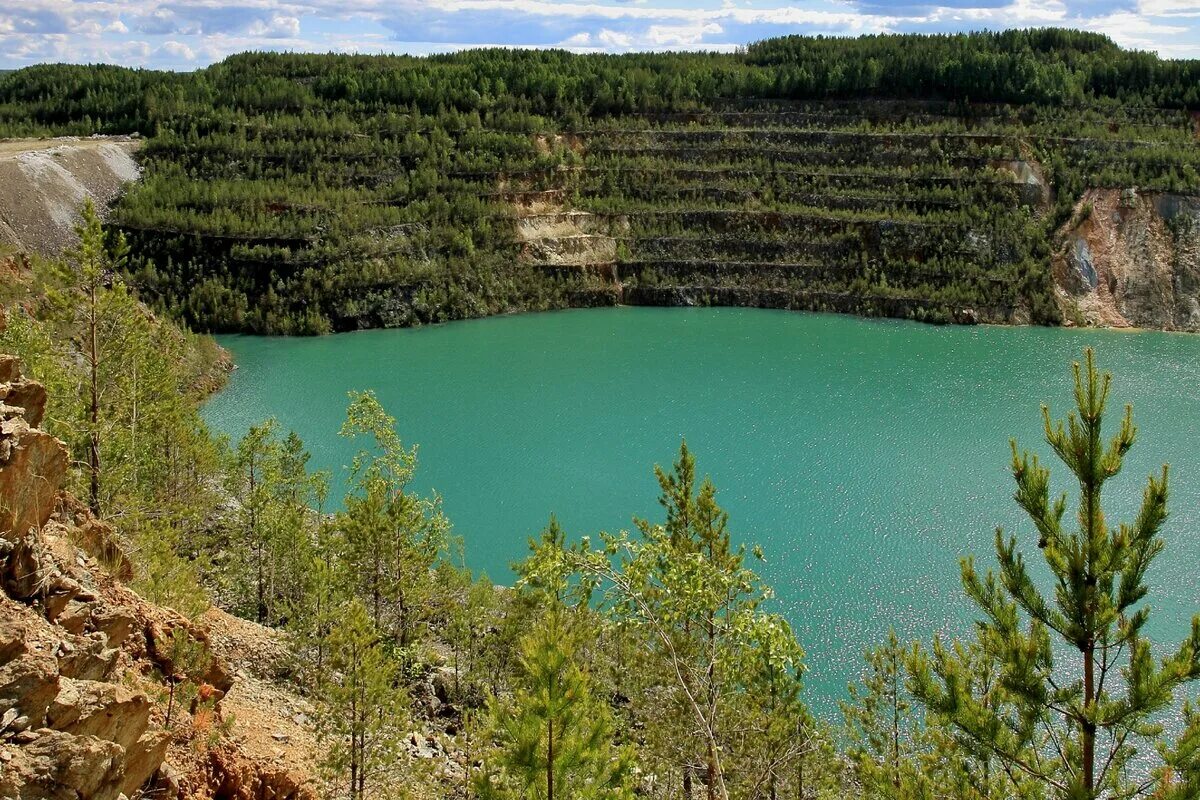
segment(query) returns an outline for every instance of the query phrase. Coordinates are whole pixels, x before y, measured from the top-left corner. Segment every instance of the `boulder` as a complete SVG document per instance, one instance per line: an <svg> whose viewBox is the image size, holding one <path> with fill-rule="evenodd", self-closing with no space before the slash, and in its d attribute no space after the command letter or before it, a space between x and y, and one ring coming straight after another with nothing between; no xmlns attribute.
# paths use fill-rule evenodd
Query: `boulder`
<svg viewBox="0 0 1200 800"><path fill-rule="evenodd" d="M15 356L7 354L0 354L0 383L10 383L19 380L21 376L20 363L20 359Z"/></svg>
<svg viewBox="0 0 1200 800"><path fill-rule="evenodd" d="M151 706L145 694L112 683L62 678L60 691L51 704L46 715L46 722L49 727L83 737L94 737L117 743L124 752L130 752L148 728Z"/></svg>
<svg viewBox="0 0 1200 800"><path fill-rule="evenodd" d="M0 667L0 714L15 709L20 717L28 718L29 723L22 727L40 727L43 723L49 707L59 692L59 676L56 659L52 654L29 650Z"/></svg>
<svg viewBox="0 0 1200 800"><path fill-rule="evenodd" d="M68 652L62 652L61 645L58 660L59 671L61 676L78 680L98 681L107 679L115 667L120 653L119 649L106 647L102 638L80 637L77 644Z"/></svg>
<svg viewBox="0 0 1200 800"><path fill-rule="evenodd" d="M114 800L119 797L123 780L122 751L115 743L91 737L77 737L60 731L40 730L36 738L21 747L13 749L11 757L0 771L0 797L18 800Z"/></svg>
<svg viewBox="0 0 1200 800"><path fill-rule="evenodd" d="M163 764L171 739L169 732L156 729L143 734L133 746L126 751L124 759L124 775L121 785L122 794L132 797L153 778Z"/></svg>
<svg viewBox="0 0 1200 800"><path fill-rule="evenodd" d="M24 380L17 380L0 385L0 401L9 406L18 407L23 410L23 417L30 426L35 427L40 424L44 416L47 398L44 387L40 383Z"/></svg>
<svg viewBox="0 0 1200 800"><path fill-rule="evenodd" d="M126 640L137 624L136 618L126 609L114 606L100 604L94 606L91 615L90 623L92 631L104 633L109 647L120 647Z"/></svg>
<svg viewBox="0 0 1200 800"><path fill-rule="evenodd" d="M42 552L42 541L34 530L25 534L8 539L0 538L0 586L10 597L20 600L30 600L41 594L48 584L49 572L48 565L43 565Z"/></svg>
<svg viewBox="0 0 1200 800"><path fill-rule="evenodd" d="M2 406L0 410L0 536L10 539L27 534L30 529L40 529L50 517L67 472L68 456L64 443L39 429L31 427L21 414L10 406Z"/></svg>

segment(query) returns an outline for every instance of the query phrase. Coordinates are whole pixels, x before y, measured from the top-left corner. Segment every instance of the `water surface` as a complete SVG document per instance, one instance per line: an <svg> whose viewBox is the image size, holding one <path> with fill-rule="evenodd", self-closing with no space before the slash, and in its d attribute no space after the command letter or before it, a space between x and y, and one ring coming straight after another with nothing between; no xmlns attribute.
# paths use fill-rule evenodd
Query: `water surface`
<svg viewBox="0 0 1200 800"><path fill-rule="evenodd" d="M501 583L553 511L571 536L629 526L632 515L661 518L652 466L671 462L685 436L703 472L712 475L738 541L761 544L767 558L759 570L777 588L777 606L793 623L808 654L810 700L827 710L861 668L861 651L882 640L893 625L904 639L965 630L970 617L959 587L958 558L973 552L990 565L994 527L1001 524L1023 538L1034 561L1036 536L1012 503L1009 437L1051 459L1041 438L1040 403L1061 415L1071 400L1070 363L1090 344L1115 378L1112 426L1123 403L1133 402L1140 438L1109 490L1109 521L1126 520L1137 505L1147 474L1169 461L1173 470L1167 550L1152 569L1153 637L1177 640L1186 635L1191 613L1200 609L1200 391L1200 336L998 327L934 327L895 321L759 310L614 308L504 317L412 330L373 331L316 338L222 337L239 365L228 387L206 406L205 415L217 429L236 435L270 415L305 439L316 467L340 468L354 448L337 436L350 389L375 389L406 441L419 444L418 489L439 491L473 567Z"/></svg>

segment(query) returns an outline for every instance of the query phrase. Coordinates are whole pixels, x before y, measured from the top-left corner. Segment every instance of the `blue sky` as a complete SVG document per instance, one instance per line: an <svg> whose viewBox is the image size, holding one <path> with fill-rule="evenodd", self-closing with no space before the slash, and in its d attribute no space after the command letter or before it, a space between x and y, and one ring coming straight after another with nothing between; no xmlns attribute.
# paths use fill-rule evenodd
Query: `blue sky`
<svg viewBox="0 0 1200 800"><path fill-rule="evenodd" d="M1200 0L830 0L491 0L0 0L0 69L47 61L98 62L188 70L212 63L232 53L250 50L425 53L479 46L551 46L583 51L698 49L725 50L760 38L791 33L849 35L878 32L937 32L1017 27L1066 26L1102 32L1126 47L1155 51L1167 58L1200 58Z"/></svg>

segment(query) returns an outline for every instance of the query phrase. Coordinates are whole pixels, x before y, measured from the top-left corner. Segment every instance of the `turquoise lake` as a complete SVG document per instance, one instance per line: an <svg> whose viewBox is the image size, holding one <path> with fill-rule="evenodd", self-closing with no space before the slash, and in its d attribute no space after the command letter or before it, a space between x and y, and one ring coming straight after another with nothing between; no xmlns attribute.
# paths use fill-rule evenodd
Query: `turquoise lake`
<svg viewBox="0 0 1200 800"><path fill-rule="evenodd" d="M760 310L614 308L501 317L412 330L381 330L314 338L220 337L239 365L227 388L205 405L205 417L217 429L235 436L268 416L300 434L312 452L314 466L337 469L349 461L353 447L337 436L351 389L375 389L407 443L419 444L418 490L439 492L472 567L502 584L552 512L571 536L630 527L632 515L661 519L652 466L671 462L685 436L702 472L712 475L736 539L764 549L759 571L776 589L775 607L791 620L808 654L807 692L814 707L828 711L860 671L862 650L881 641L893 625L905 640L969 631L970 610L960 591L958 559L973 553L984 566L995 562L991 544L997 524L1019 536L1031 561L1037 561L1036 536L1012 502L1009 437L1051 460L1041 432L1040 403L1061 417L1071 401L1070 363L1094 345L1100 366L1115 374L1109 415L1114 429L1124 403L1133 403L1140 434L1122 473L1107 486L1110 523L1130 518L1150 472L1171 463L1171 515L1166 527L1167 548L1150 572L1154 613L1148 631L1157 641L1181 640L1200 601L1200 337L1168 334L997 327L935 327L903 322Z"/></svg>

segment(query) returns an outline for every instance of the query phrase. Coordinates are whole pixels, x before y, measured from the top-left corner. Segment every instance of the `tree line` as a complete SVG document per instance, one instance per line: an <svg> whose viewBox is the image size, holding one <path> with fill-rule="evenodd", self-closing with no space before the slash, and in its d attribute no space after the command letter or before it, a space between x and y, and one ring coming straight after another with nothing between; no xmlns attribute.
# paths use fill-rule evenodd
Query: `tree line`
<svg viewBox="0 0 1200 800"><path fill-rule="evenodd" d="M629 217L634 229L664 229L639 218L645 211L807 211L860 223L953 220L939 246L924 252L911 243L896 257L865 244L854 253L843 280L804 275L777 289L795 301L828 294L834 307L870 314L920 307L929 319L950 320L964 308L1019 309L1037 322L1058 322L1049 267L1053 237L1087 187L1112 187L1183 192L1200 191L1200 164L1190 110L1197 108L1197 64L1122 49L1098 34L1050 29L950 35L885 35L854 38L786 37L754 43L739 52L578 55L560 51L476 50L430 57L244 53L190 74L101 66L41 65L0 75L0 135L141 133L143 180L128 189L109 222L130 248L120 270L148 303L198 330L308 334L385 325L410 325L496 313L615 302L616 287L575 271L531 265L515 228L516 204L532 189L562 190L562 207ZM986 183L996 164L1017 159L1041 163L1052 191L1051 206L1032 223L1011 198L1013 187ZM665 265L649 270L645 286L750 296L776 279L753 273L731 287L705 275L684 286ZM799 181L794 171L813 167L856 176L854 184ZM891 180L896 175L967 177L972 189ZM621 252L632 273L650 260L633 234ZM694 174L697 165L732 165L746 174ZM986 252L941 252L962 241L981 243ZM800 250L781 253L780 263L805 263ZM652 168L659 177L620 172L633 166ZM714 274L733 259L703 259ZM815 228L806 246L823 241Z"/></svg>

